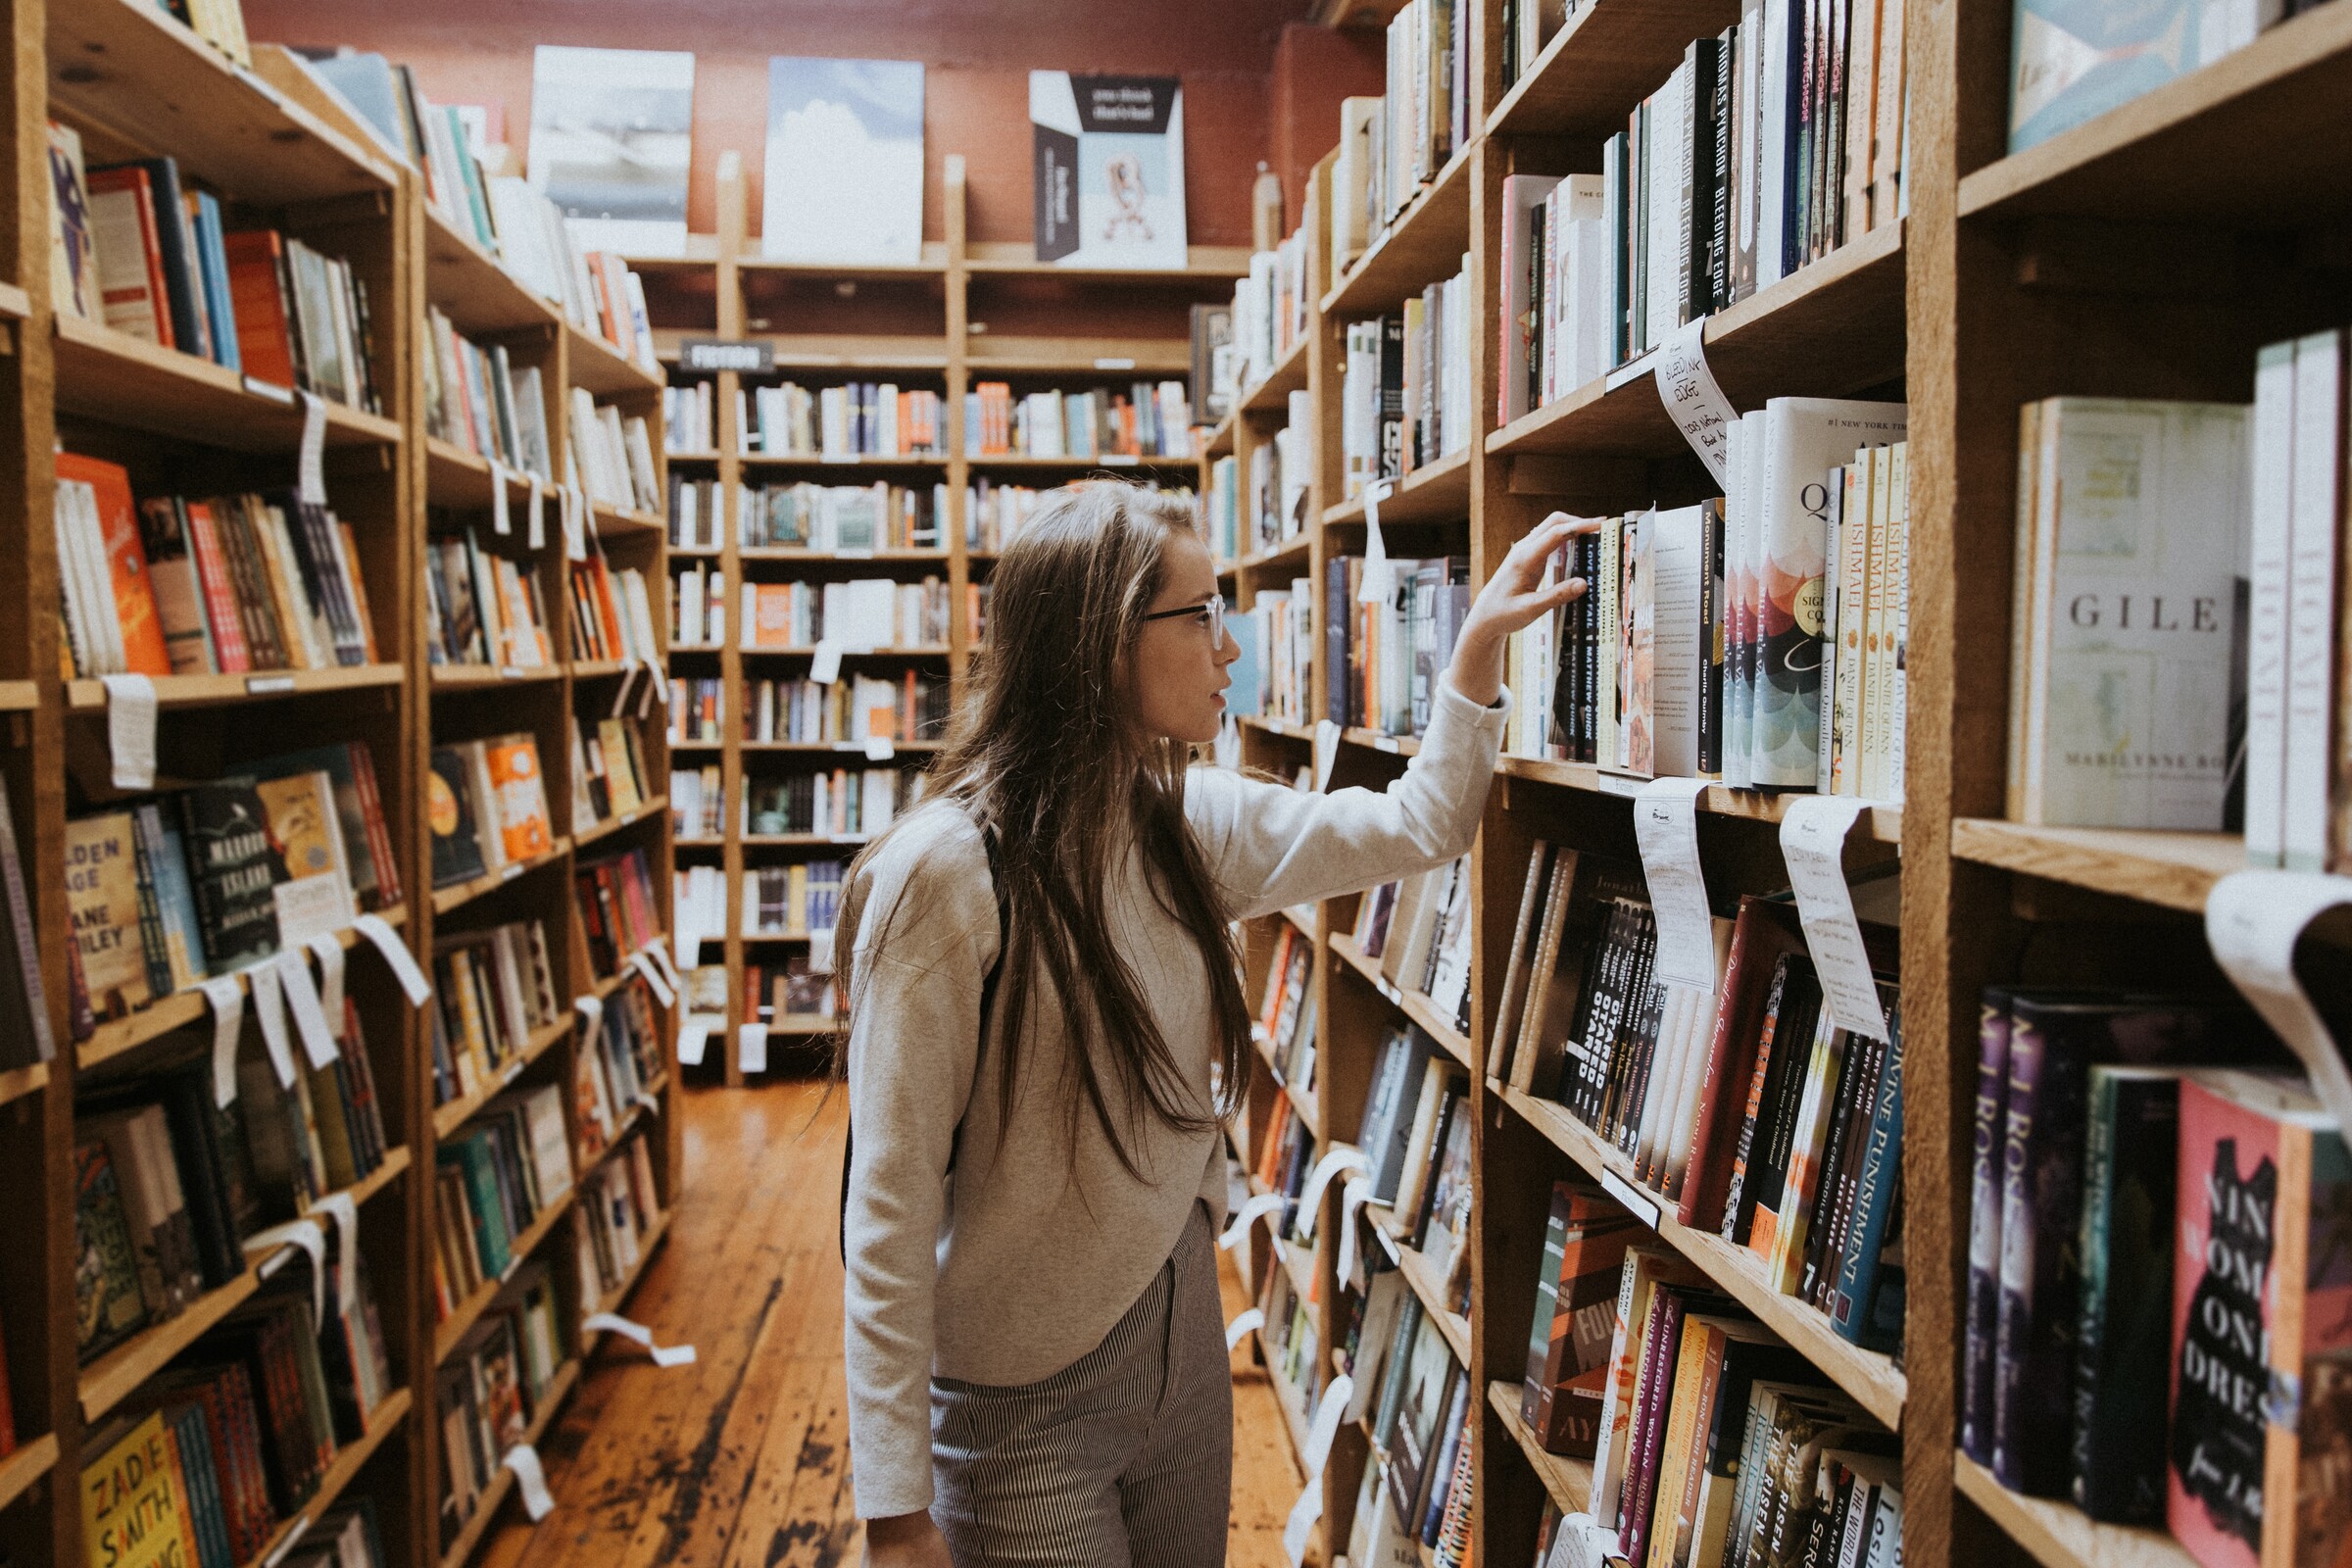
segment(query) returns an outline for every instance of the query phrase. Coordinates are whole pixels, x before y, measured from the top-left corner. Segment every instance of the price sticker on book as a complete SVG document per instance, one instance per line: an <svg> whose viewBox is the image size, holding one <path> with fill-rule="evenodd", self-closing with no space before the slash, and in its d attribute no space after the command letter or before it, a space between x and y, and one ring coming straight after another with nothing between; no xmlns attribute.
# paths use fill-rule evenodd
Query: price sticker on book
<svg viewBox="0 0 2352 1568"><path fill-rule="evenodd" d="M2294 951L2305 929L2326 911L2352 902L2352 878L2313 872L2245 868L2223 877L2207 896L2206 922L2209 944L2223 971L2302 1060L2321 1101L2343 1126L2352 1128L2352 1066L2294 972Z"/></svg>
<svg viewBox="0 0 2352 1568"><path fill-rule="evenodd" d="M323 442L325 426L324 403L316 394L306 390L300 394L303 416L298 462L298 496L304 504L321 507L327 505L323 474Z"/></svg>
<svg viewBox="0 0 2352 1568"><path fill-rule="evenodd" d="M1711 995L1716 985L1712 916L1699 857L1695 823L1696 800L1709 781L1691 778L1663 778L1647 781L1635 798L1634 810L1637 838L1657 929L1654 974L1657 981L1689 986Z"/></svg>
<svg viewBox="0 0 2352 1568"><path fill-rule="evenodd" d="M1833 1021L1839 1027L1883 1042L1888 1039L1887 1024L1842 865L1844 843L1866 803L1852 797L1799 796L1792 798L1779 834L1808 949Z"/></svg>
<svg viewBox="0 0 2352 1568"><path fill-rule="evenodd" d="M489 460L494 532L502 537L513 534L508 484L509 474L503 464L494 458Z"/></svg>
<svg viewBox="0 0 2352 1568"><path fill-rule="evenodd" d="M158 701L152 679L144 673L103 675L102 682L106 694L112 784L122 790L146 790L154 788Z"/></svg>
<svg viewBox="0 0 2352 1568"><path fill-rule="evenodd" d="M1658 396L1669 416L1720 486L1729 482L1728 432L1738 417L1709 368L1704 352L1704 315L1683 325L1659 349L1652 368Z"/></svg>

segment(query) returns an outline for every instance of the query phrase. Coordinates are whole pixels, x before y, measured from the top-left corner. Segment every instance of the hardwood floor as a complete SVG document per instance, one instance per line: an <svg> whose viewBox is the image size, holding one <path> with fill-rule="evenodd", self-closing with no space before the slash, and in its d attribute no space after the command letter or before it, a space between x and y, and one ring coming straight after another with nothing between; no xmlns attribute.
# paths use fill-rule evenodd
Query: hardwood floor
<svg viewBox="0 0 2352 1568"><path fill-rule="evenodd" d="M681 1368L657 1369L637 1348L608 1335L578 1393L540 1447L558 1508L535 1527L511 1500L477 1559L487 1568L822 1568L858 1562L860 1536L853 1514L842 1356L841 1278L836 1233L844 1102L813 1084L786 1084L755 1089L688 1091L685 1105L685 1192L667 1241L626 1310L664 1344L693 1343L698 1360ZM1235 1568L1281 1568L1281 1528L1301 1485L1274 1396L1245 1348L1236 1354L1236 1474L1230 1559ZM1223 1278L1228 1318L1248 1304L1227 1261Z"/></svg>

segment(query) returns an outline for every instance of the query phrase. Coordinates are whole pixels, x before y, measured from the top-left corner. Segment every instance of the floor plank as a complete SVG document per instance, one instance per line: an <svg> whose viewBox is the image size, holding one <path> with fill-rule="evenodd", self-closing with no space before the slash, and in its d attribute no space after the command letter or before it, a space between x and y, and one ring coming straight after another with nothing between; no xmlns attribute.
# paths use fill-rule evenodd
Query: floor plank
<svg viewBox="0 0 2352 1568"><path fill-rule="evenodd" d="M680 1369L656 1369L635 1347L608 1336L580 1388L541 1447L559 1508L536 1527L508 1506L476 1558L484 1568L854 1568L860 1555L848 1450L836 1221L844 1102L813 1084L686 1093L684 1195L668 1239L624 1312L651 1327L659 1344L694 1343L698 1361ZM1234 1568L1284 1568L1280 1531L1300 1484L1273 1393L1245 1348L1235 1354L1237 1466L1229 1559ZM1248 1303L1228 1258L1219 1253L1227 1317Z"/></svg>

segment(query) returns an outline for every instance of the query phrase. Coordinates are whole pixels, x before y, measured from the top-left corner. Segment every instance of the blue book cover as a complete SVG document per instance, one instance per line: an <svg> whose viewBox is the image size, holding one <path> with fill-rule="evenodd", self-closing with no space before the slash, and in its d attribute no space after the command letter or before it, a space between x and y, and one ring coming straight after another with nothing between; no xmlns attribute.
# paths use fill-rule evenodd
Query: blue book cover
<svg viewBox="0 0 2352 1568"><path fill-rule="evenodd" d="M151 828L157 847L152 857L151 872L175 989L182 989L208 977L200 917L188 870L184 842L178 829L164 819L160 810L155 810Z"/></svg>
<svg viewBox="0 0 2352 1568"><path fill-rule="evenodd" d="M2018 153L2168 82L2200 64L2198 8L2187 0L2147 0L2127 4L2109 0L2016 0L2008 151ZM2211 53L2222 52L2218 39Z"/></svg>
<svg viewBox="0 0 2352 1568"><path fill-rule="evenodd" d="M219 201L212 193L200 190L194 192L193 229L202 298L211 328L210 345L215 362L233 371L241 371L241 361L232 297L226 269L222 220Z"/></svg>
<svg viewBox="0 0 2352 1568"><path fill-rule="evenodd" d="M1868 1349L1890 1353L1900 1348L1903 1314L1902 1270L1885 1265L1886 1238L1897 1202L1901 1161L1903 1048L1899 1004L1888 1007L1888 1043L1855 1192L1854 1210L1838 1264L1829 1314L1838 1335Z"/></svg>
<svg viewBox="0 0 2352 1568"><path fill-rule="evenodd" d="M1236 716L1253 716L1262 713L1264 674L1258 612L1229 611L1225 617L1226 629L1239 646L1239 658L1228 667L1232 685L1226 694L1228 714Z"/></svg>

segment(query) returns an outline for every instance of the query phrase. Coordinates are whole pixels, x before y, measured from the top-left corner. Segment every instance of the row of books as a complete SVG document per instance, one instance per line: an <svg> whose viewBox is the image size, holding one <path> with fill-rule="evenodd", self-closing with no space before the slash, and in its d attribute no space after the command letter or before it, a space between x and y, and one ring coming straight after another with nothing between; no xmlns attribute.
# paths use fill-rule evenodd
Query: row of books
<svg viewBox="0 0 2352 1568"><path fill-rule="evenodd" d="M331 1313L314 1330L308 1257L300 1256L85 1436L79 1478L85 1563L92 1565L138 1562L227 1568L259 1559L286 1521L305 1511L340 1449L363 1439L390 1385L371 1291L328 1265ZM305 1568L381 1568L386 1559L371 1497L363 1495L320 1511L287 1546L281 1560Z"/></svg>
<svg viewBox="0 0 2352 1568"><path fill-rule="evenodd" d="M161 157L85 169L81 139L74 128L49 122L51 281L58 311L142 340L208 360L259 381L309 392L370 413L382 412L373 368L371 306L368 284L347 263L271 228L225 231L221 197L183 183L176 160Z"/></svg>
<svg viewBox="0 0 2352 1568"><path fill-rule="evenodd" d="M534 474L551 487L554 479L541 371L537 365L514 365L503 342L483 347L458 331L439 308L428 305L422 368L426 433L519 473Z"/></svg>
<svg viewBox="0 0 2352 1568"><path fill-rule="evenodd" d="M1836 1024L1789 905L1744 896L1734 918L1714 920L1714 993L1660 980L1655 973L1657 929L1638 867L1542 842L1531 852L1487 1069L1520 1091L1557 1101L1622 1157L1636 1180L1675 1206L1680 1221L1746 1250L1766 1286L1821 1309L1838 1334L1867 1348L1894 1352L1901 1343L1902 1051L1898 1000L1891 980L1878 982L1888 1038L1849 1032ZM1886 927L1865 926L1873 971L1889 976L1896 966Z"/></svg>
<svg viewBox="0 0 2352 1568"><path fill-rule="evenodd" d="M1277 1080L1292 1095L1312 1096L1316 1080L1318 997L1312 970L1315 941L1287 920L1280 921L1254 1029Z"/></svg>
<svg viewBox="0 0 2352 1568"><path fill-rule="evenodd" d="M574 1182L572 1152L564 1113L564 1091L551 1083L511 1090L494 1099L461 1129L436 1146L435 1260L436 1321L444 1321L488 1285L505 1278L517 1255L514 1249L542 1213L568 1194Z"/></svg>
<svg viewBox="0 0 2352 1568"><path fill-rule="evenodd" d="M1344 498L1355 500L1376 480L1396 481L1467 448L1470 434L1470 405L1468 255L1461 271L1405 300L1398 311L1347 325L1342 386L1342 466Z"/></svg>
<svg viewBox="0 0 2352 1568"><path fill-rule="evenodd" d="M1212 463L1207 536L1213 553L1221 560L1262 552L1304 532L1313 521L1306 514L1313 474L1314 422L1311 394L1303 390L1289 394L1287 423L1250 448L1248 490L1241 491L1239 458L1223 457Z"/></svg>
<svg viewBox="0 0 2352 1568"><path fill-rule="evenodd" d="M723 745L724 738L724 682L714 677L672 676L670 682L671 696L668 710L668 743L673 747Z"/></svg>
<svg viewBox="0 0 2352 1568"><path fill-rule="evenodd" d="M745 932L768 936L808 937L812 932L833 930L843 885L844 865L840 860L825 859L746 869L742 891L742 919Z"/></svg>
<svg viewBox="0 0 2352 1568"><path fill-rule="evenodd" d="M371 755L365 743L345 743L261 760L235 774L67 820L65 840L68 908L73 924L74 1037L87 1039L99 1018L120 1018L163 997L351 926L362 911L389 909L401 900L398 871Z"/></svg>
<svg viewBox="0 0 2352 1568"><path fill-rule="evenodd" d="M743 739L753 743L856 744L880 735L898 742L938 740L946 733L952 688L948 681L907 670L894 682L861 675L824 684L802 680L747 680L744 684ZM714 723L710 741L719 739Z"/></svg>
<svg viewBox="0 0 2352 1568"><path fill-rule="evenodd" d="M614 404L598 404L589 389L574 385L569 394L568 412L570 443L565 454L565 478L579 485L590 500L615 509L651 514L660 511L663 496L646 419L640 415L624 415Z"/></svg>
<svg viewBox="0 0 2352 1568"><path fill-rule="evenodd" d="M1307 724L1312 718L1312 671L1315 640L1311 578L1296 578L1288 589L1257 589L1248 612L1227 611L1226 625L1242 654L1229 668L1228 714L1255 715L1293 724Z"/></svg>
<svg viewBox="0 0 2352 1568"><path fill-rule="evenodd" d="M1389 560L1394 590L1370 603L1362 601L1363 557L1335 557L1326 563L1323 625L1328 718L1347 726L1373 728L1396 735L1417 735L1427 728L1438 684L1449 664L1453 644L1471 602L1467 557Z"/></svg>
<svg viewBox="0 0 2352 1568"><path fill-rule="evenodd" d="M1467 1312L1468 1250L1462 1246L1470 1216L1472 1129L1469 1076L1416 1025L1391 1029L1381 1040L1358 1135L1367 1158L1371 1201L1384 1211L1365 1219L1386 1232L1391 1246L1405 1246L1421 1253L1441 1287L1441 1305L1459 1316Z"/></svg>
<svg viewBox="0 0 2352 1568"><path fill-rule="evenodd" d="M557 205L521 175L514 149L466 124L467 110L431 104L418 92L412 71L369 51L310 51L303 63L346 100L385 153L422 173L428 201L455 229L489 253L525 287L556 305L574 327L657 375L660 371L640 278L617 255L582 250Z"/></svg>
<svg viewBox="0 0 2352 1568"><path fill-rule="evenodd" d="M1468 1029L1472 916L1470 864L1467 857L1371 888L1359 900L1352 937L1363 957L1378 960L1380 973L1393 985L1428 998L1434 1010L1460 1032Z"/></svg>
<svg viewBox="0 0 2352 1568"><path fill-rule="evenodd" d="M939 521L946 514L949 491L943 483L925 486L877 483L862 486L801 483L743 487L738 498L738 542L746 548L801 548L851 555L877 550L921 550L946 548ZM712 497L707 514L716 514ZM710 530L716 549L715 525Z"/></svg>
<svg viewBox="0 0 2352 1568"><path fill-rule="evenodd" d="M717 839L724 834L726 820L723 767L715 762L692 769L673 768L670 777L670 798L673 834L679 839Z"/></svg>
<svg viewBox="0 0 2352 1568"><path fill-rule="evenodd" d="M590 551L587 561L570 563L570 582L573 595L571 628L573 658L580 661L624 662L659 667L662 662L644 572L634 567L612 568L602 550Z"/></svg>
<svg viewBox="0 0 2352 1568"><path fill-rule="evenodd" d="M981 381L965 397L964 450L966 458L1013 457L1094 459L1115 456L1187 459L1193 456L1190 401L1184 381L1168 380L1155 383L1134 382L1124 391L1091 389L1083 391L1046 390L1015 396L1006 381Z"/></svg>
<svg viewBox="0 0 2352 1568"><path fill-rule="evenodd" d="M837 997L832 974L812 972L808 955L795 955L772 966L747 962L745 973L746 994L757 1016L773 1024L789 1019L833 1018L837 1011Z"/></svg>
<svg viewBox="0 0 2352 1568"><path fill-rule="evenodd" d="M725 644L726 577L718 563L695 563L675 571L670 578L669 624L672 629L672 650L718 649Z"/></svg>
<svg viewBox="0 0 2352 1568"><path fill-rule="evenodd" d="M1446 1561L1466 1560L1472 1429L1480 1407L1468 1371L1455 1357L1439 1320L1404 1283L1401 1269L1375 1245L1364 1255L1365 1279L1355 1297L1362 1310L1351 1313L1347 1349L1354 1394L1348 1411L1367 1426L1372 1446L1350 1523L1350 1561L1424 1561L1422 1553L1447 1542Z"/></svg>
<svg viewBox="0 0 2352 1568"><path fill-rule="evenodd" d="M599 1301L619 1288L643 1259L650 1235L663 1213L654 1175L649 1132L628 1139L620 1152L590 1172L583 1185L580 1209L582 1221L574 1231L582 1300Z"/></svg>
<svg viewBox="0 0 2352 1568"><path fill-rule="evenodd" d="M272 1224L300 1216L327 1194L347 1190L382 1166L387 1156L383 1115L357 1008L347 997L332 1020L342 1048L323 1067L296 1060L284 1085L264 1058L249 1054L236 1062L236 1097L223 1108L211 1100L209 1074L199 1068L178 1068L77 1103L74 1147L77 1250L86 1265L76 1273L76 1355L85 1363L147 1329L171 1320L206 1293L230 1284L245 1272L244 1239Z"/></svg>
<svg viewBox="0 0 2352 1568"><path fill-rule="evenodd" d="M808 648L828 640L848 650L944 645L948 640L949 586L943 579L928 575L913 583L876 577L825 582L743 583L739 596L745 647L767 649Z"/></svg>
<svg viewBox="0 0 2352 1568"><path fill-rule="evenodd" d="M1260 1285L1257 1303L1264 1317L1260 1343L1269 1373L1287 1386L1296 1401L1303 1408L1311 1408L1317 1381L1317 1358L1320 1340L1312 1301L1298 1291L1290 1274L1282 1267L1272 1267Z"/></svg>
<svg viewBox="0 0 2352 1568"><path fill-rule="evenodd" d="M1983 995L1961 1407L1961 1447L2016 1492L2071 1497L2093 1520L2169 1528L2197 1560L2212 1567L2294 1558L2294 1544L2342 1539L2352 1507L2340 1485L2352 1405L2342 1270L2332 1257L2328 1219L2352 1196L2352 1152L2277 1042L2239 1006L2193 998L2002 987ZM2272 1415L2234 1389L2289 1390Z"/></svg>
<svg viewBox="0 0 2352 1568"><path fill-rule="evenodd" d="M544 919L531 918L459 933L438 941L432 966L435 982L431 1017L434 1103L439 1106L477 1094L528 1052L535 1033L566 1018L568 1009L556 993L555 971Z"/></svg>
<svg viewBox="0 0 2352 1568"><path fill-rule="evenodd" d="M29 890L20 853L8 786L0 779L0 1071L12 1071L54 1059L55 1047ZM7 1438L6 1402L0 1399L0 1441Z"/></svg>
<svg viewBox="0 0 2352 1568"><path fill-rule="evenodd" d="M945 455L947 435L941 394L927 389L903 389L893 383L854 382L811 389L790 381L738 390L739 450L745 454L840 460L861 457L890 458ZM708 450L707 445L684 450Z"/></svg>
<svg viewBox="0 0 2352 1568"><path fill-rule="evenodd" d="M697 378L687 382L666 384L662 391L662 403L665 451L672 456L714 456L718 443L716 420L716 383L709 378ZM739 423L746 413L739 402L738 411Z"/></svg>
<svg viewBox="0 0 2352 1568"><path fill-rule="evenodd" d="M473 526L428 538L425 553L427 658L431 665L494 665L540 669L555 662L555 649L538 571L529 564L484 549Z"/></svg>
<svg viewBox="0 0 2352 1568"><path fill-rule="evenodd" d="M527 863L553 851L555 836L537 742L530 732L515 732L479 740L434 746L429 757L431 777L426 781L434 887L438 889L466 883L510 865Z"/></svg>
<svg viewBox="0 0 2352 1568"><path fill-rule="evenodd" d="M1274 249L1252 253L1248 275L1237 279L1230 309L1229 335L1223 352L1213 363L1220 418L1224 409L1234 407L1287 359L1306 334L1311 305L1323 290L1323 280L1309 275L1310 258L1306 231L1302 224Z"/></svg>
<svg viewBox="0 0 2352 1568"><path fill-rule="evenodd" d="M1332 191L1331 286L1336 286L1355 260L1379 241L1390 223L1472 138L1471 14L1449 0L1408 0L1391 17L1386 36L1386 76L1383 96L1343 98Z"/></svg>
<svg viewBox="0 0 2352 1568"><path fill-rule="evenodd" d="M966 550L987 553L999 552L1020 532L1054 490L994 482L982 476L966 486L963 513ZM1193 498L1189 487L1175 493L1189 506Z"/></svg>
<svg viewBox="0 0 2352 1568"><path fill-rule="evenodd" d="M439 1494L440 1548L447 1551L472 1516L481 1494L499 1473L507 1450L525 1439L555 1377L569 1356L552 1272L542 1262L525 1263L435 1373L436 1405L439 1412L442 1482Z"/></svg>
<svg viewBox="0 0 2352 1568"><path fill-rule="evenodd" d="M717 553L723 549L724 504L725 487L715 478L692 478L675 464L668 474L668 504L664 514L667 527L667 541L673 555L683 552Z"/></svg>
<svg viewBox="0 0 2352 1568"><path fill-rule="evenodd" d="M1254 530L1244 531L1240 459L1229 454L1210 461L1206 491L1200 496L1195 513L1197 525L1216 562L1223 564L1249 552L1244 541L1252 539Z"/></svg>
<svg viewBox="0 0 2352 1568"><path fill-rule="evenodd" d="M348 666L370 662L378 656L356 537L327 508L304 503L292 492L224 495L199 501L168 495L135 502L126 471L116 465L61 451L53 516L60 571L63 662L72 676L201 674Z"/></svg>
<svg viewBox="0 0 2352 1568"><path fill-rule="evenodd" d="M574 1121L582 1158L593 1163L617 1143L637 1111L648 1108L663 1080L662 1042L652 997L641 978L618 989L607 1002L602 1015L574 1058Z"/></svg>
<svg viewBox="0 0 2352 1568"><path fill-rule="evenodd" d="M662 941L664 934L646 849L634 848L615 855L581 861L574 872L577 902L594 976L601 980L616 978L628 956Z"/></svg>
<svg viewBox="0 0 2352 1568"><path fill-rule="evenodd" d="M838 768L755 780L747 785L745 830L753 835L813 834L840 837L876 835L888 827L902 810L909 809L921 800L923 773L893 767L868 767L856 770Z"/></svg>
<svg viewBox="0 0 2352 1568"><path fill-rule="evenodd" d="M636 811L652 799L654 771L648 759L642 721L631 714L600 716L590 730L575 713L571 720L572 820L574 832Z"/></svg>

